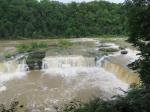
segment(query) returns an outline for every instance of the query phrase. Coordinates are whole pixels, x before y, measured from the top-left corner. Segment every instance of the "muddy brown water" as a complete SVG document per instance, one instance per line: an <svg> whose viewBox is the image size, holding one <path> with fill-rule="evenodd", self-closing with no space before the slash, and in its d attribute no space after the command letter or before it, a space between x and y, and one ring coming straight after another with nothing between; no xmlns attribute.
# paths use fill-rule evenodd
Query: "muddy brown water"
<svg viewBox="0 0 150 112"><path fill-rule="evenodd" d="M120 90L120 88L127 91L130 83L135 82L135 78L129 77L128 71L125 66L126 66L128 60L131 59L130 55L126 55L124 59L121 59L120 63L116 63L112 62L116 59L109 60L109 63L103 67L96 64L94 59L95 55L98 51L97 50L96 44L100 39L72 39L68 41L74 42L74 45L69 47L70 48L61 49L57 47L53 46L50 47L46 54L46 60L48 64L48 68L47 69L32 71L19 71L25 63L24 62L22 66L17 64L16 62L6 64L4 60L1 61L0 66L0 102L8 106L9 106L12 101L15 100L19 101L19 105L23 105L23 108L19 108L19 112L29 111L30 112L56 112L56 107L60 107L74 100L78 100L81 102L85 103L96 97L99 97L105 99L110 99L112 96L120 94L120 95L124 95L124 92ZM5 42L3 41L0 47L1 57L3 57L4 53L9 51L14 52L16 51L15 46L16 44L25 43L29 43L34 42L29 40L27 41L19 41ZM41 40L46 42L50 45L57 44L59 40L54 39L52 40ZM124 77L128 76L130 79L120 78L123 74L123 78ZM14 67L14 63L15 63L16 68ZM131 57L134 58L134 56Z"/></svg>

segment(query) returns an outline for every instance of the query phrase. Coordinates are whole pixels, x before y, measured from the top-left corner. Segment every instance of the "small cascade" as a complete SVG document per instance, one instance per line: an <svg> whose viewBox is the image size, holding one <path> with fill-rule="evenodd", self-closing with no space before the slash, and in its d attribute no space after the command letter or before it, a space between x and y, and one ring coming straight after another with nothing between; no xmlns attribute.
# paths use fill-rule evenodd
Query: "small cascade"
<svg viewBox="0 0 150 112"><path fill-rule="evenodd" d="M41 68L46 69L50 68L48 69L55 68L63 68L78 67L91 67L95 66L95 63L94 58L89 58L81 56L64 56L60 57L47 57L43 59L43 67Z"/></svg>
<svg viewBox="0 0 150 112"><path fill-rule="evenodd" d="M126 51L127 49L128 54L125 56L129 58L128 64L129 64L140 58L140 55L136 55L141 53L140 52L140 51L128 49L127 47Z"/></svg>
<svg viewBox="0 0 150 112"><path fill-rule="evenodd" d="M128 68L127 65L133 62L139 58L141 56L137 55L139 52L139 51L128 49L126 49L128 53L127 55L122 55L119 53L118 53L111 55L102 57L97 63L103 68L107 71L111 72L112 73L118 77L116 78L118 78L123 81L129 84L140 84L140 79L138 74Z"/></svg>
<svg viewBox="0 0 150 112"><path fill-rule="evenodd" d="M90 72L89 71L89 69L94 71L94 67L96 67L95 60L94 58L85 57L81 56L77 56L73 55L75 56L70 56L52 57L52 56L44 58L43 61L42 70L46 73L54 75L58 74L64 77L65 76L77 75L83 72L86 73Z"/></svg>
<svg viewBox="0 0 150 112"><path fill-rule="evenodd" d="M1 62L0 65L0 74L5 73L11 73L15 72L15 71L17 67L17 63L14 61L7 61L5 62Z"/></svg>
<svg viewBox="0 0 150 112"><path fill-rule="evenodd" d="M18 63L18 66L16 70L16 71L23 72L29 71L29 68L27 64L26 63L26 59L23 59L20 63L19 65Z"/></svg>
<svg viewBox="0 0 150 112"><path fill-rule="evenodd" d="M29 69L26 63L26 59L24 58L20 58L22 59L14 60L16 59L12 60L6 61L0 63L0 83L3 82L4 82L15 77L19 77L19 78L25 75L26 73Z"/></svg>
<svg viewBox="0 0 150 112"><path fill-rule="evenodd" d="M129 84L138 84L140 83L140 79L138 75L138 74L135 73L127 68L127 67L119 65L120 64L115 64L115 63L108 60L109 58L114 56L118 56L120 54L116 53L108 56L104 56L98 60L97 61L93 58L86 57L80 56L68 56L56 57L52 56L44 58L43 61L42 69L47 73L52 74L60 74L64 76L69 76L72 74L73 74L88 73L92 71L93 73L98 70L101 74L102 71L100 70L103 69L107 72L112 73L119 79ZM130 62L131 57L131 53L129 52L130 57L129 60ZM133 62L133 59L132 60Z"/></svg>
<svg viewBox="0 0 150 112"><path fill-rule="evenodd" d="M47 57L43 59L43 71L46 76L48 75L51 76L60 77L66 80L69 84L71 80L76 79L79 81L79 82L74 85L80 85L72 90L75 90L84 87L84 85L88 84L88 86L92 86L91 88L95 87L100 89L101 93L101 94L105 95L102 97L107 97L112 96L116 94L124 94L123 92L118 89L121 88L126 91L127 90L129 85L126 83L120 80L114 75L108 71L107 71L100 66L96 64L96 62L95 58L79 56L74 56L65 56L57 57L59 56L54 57L54 56ZM106 94L109 93L111 94Z"/></svg>
<svg viewBox="0 0 150 112"><path fill-rule="evenodd" d="M127 68L124 67L118 64L113 63L107 60L105 60L102 66L105 70L110 72L116 75L117 77L118 78L123 81L130 84L139 84L140 83L140 79L138 74L136 73L135 73Z"/></svg>

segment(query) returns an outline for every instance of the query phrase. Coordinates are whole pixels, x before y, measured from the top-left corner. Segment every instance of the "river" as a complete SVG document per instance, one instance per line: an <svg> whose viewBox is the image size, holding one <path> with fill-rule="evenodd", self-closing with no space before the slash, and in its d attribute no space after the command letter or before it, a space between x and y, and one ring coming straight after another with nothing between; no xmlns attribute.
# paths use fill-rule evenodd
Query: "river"
<svg viewBox="0 0 150 112"><path fill-rule="evenodd" d="M138 52L122 39L116 41L115 39L110 40L100 39L93 39L85 38L81 39L71 39L67 40L74 44L68 48L61 48L57 47L57 45L59 40L55 39L49 40L35 40L36 41L40 41L47 42L49 46L45 57L42 61L42 69L29 71L29 68L26 62L26 58L21 58L23 55L19 55L13 59L9 60L4 60L4 52L16 52L15 45L22 43L30 43L34 41L34 40L14 41L2 41L0 45L1 56L0 59L0 102L6 105L10 105L11 102L15 100L19 101L19 104L24 106L21 108L19 108L19 112L29 111L30 112L57 112L56 107L60 107L69 102L75 100L85 103L94 98L99 97L106 100L111 98L115 95L125 95L124 91L128 91L131 84L139 84L140 80L137 74L127 68L127 64L132 62L139 57L135 55L138 53ZM128 53L123 55L118 46L125 47ZM106 53L106 48L104 53L104 47L116 51Z"/></svg>

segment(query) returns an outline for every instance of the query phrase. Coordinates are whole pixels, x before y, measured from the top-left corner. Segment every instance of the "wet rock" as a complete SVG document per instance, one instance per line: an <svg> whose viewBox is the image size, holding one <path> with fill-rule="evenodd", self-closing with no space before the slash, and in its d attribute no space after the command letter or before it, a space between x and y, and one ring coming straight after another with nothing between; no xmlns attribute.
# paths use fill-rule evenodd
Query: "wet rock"
<svg viewBox="0 0 150 112"><path fill-rule="evenodd" d="M120 54L128 54L128 51L124 50L120 52L122 53Z"/></svg>
<svg viewBox="0 0 150 112"><path fill-rule="evenodd" d="M26 62L29 68L29 70L40 70L42 67L42 61L45 56L45 52L32 52L32 54L31 52L27 58Z"/></svg>
<svg viewBox="0 0 150 112"><path fill-rule="evenodd" d="M20 108L23 108L24 106L25 105L20 105Z"/></svg>
<svg viewBox="0 0 150 112"><path fill-rule="evenodd" d="M102 48L99 48L99 51L110 52L116 52L120 50L117 48L113 48L109 47L111 48L108 47L104 48L106 47Z"/></svg>

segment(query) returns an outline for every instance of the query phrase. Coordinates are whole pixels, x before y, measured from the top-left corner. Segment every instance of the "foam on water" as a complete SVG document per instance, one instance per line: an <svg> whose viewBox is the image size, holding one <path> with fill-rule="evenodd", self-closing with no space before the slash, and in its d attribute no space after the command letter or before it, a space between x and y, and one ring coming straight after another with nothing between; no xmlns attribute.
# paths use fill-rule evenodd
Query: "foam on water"
<svg viewBox="0 0 150 112"><path fill-rule="evenodd" d="M0 83L7 82L5 81L11 80L15 78L21 78L25 76L28 70L28 67L26 63L25 59L21 60L20 62L18 62L15 60L7 61L0 64L1 65L0 68L1 66L0 75Z"/></svg>
<svg viewBox="0 0 150 112"><path fill-rule="evenodd" d="M127 63L129 64L133 62L138 59L139 59L140 55L136 55L140 53L140 51L131 49L129 48L125 48L127 49L123 49L127 51L127 54L126 55L122 55L121 52L123 50L119 50L118 52L111 53L113 54L106 55L102 57L98 60L97 64L101 66L101 65L104 59L105 60L107 58L111 57L120 56L120 55L126 58L127 58L128 62ZM110 48L119 49L119 46L114 43L101 43L98 41L95 43L97 47L96 50L99 50L99 47L106 48Z"/></svg>
<svg viewBox="0 0 150 112"><path fill-rule="evenodd" d="M5 86L1 86L0 88L0 92L6 91L7 87Z"/></svg>
<svg viewBox="0 0 150 112"><path fill-rule="evenodd" d="M82 87L84 88L86 83L92 87L96 87L101 91L102 91L104 96L107 97L117 94L123 94L123 92L118 89L121 88L126 91L127 90L129 85L126 83L124 83L120 80L114 75L113 74L106 71L102 68L99 66L94 65L96 64L92 64L92 66L89 66L89 63L91 63L91 59L90 61L86 60L86 56L84 60L84 61L76 57L80 57L84 58L81 56L68 56L68 58L64 56L64 58L62 55L61 60L57 57L48 57L44 59L44 63L46 60L48 64L46 69L45 70L43 66L43 69L44 73L50 75L50 76L53 75L60 76L64 78L68 81L72 79L77 79L75 78L82 77L79 79L81 79L73 89L72 87L72 90L82 88ZM69 66L62 66L62 62L68 65ZM54 59L55 65L55 66L51 66L54 64L53 61ZM72 60L73 57L74 62L68 60ZM85 60L87 61L85 64ZM94 63L94 59L93 61L92 63ZM60 65L61 66L56 66L58 65ZM78 66L73 66L76 65ZM77 64L74 64L75 63Z"/></svg>
<svg viewBox="0 0 150 112"><path fill-rule="evenodd" d="M129 53L125 56L129 58L129 62L127 63L131 63L140 58L140 55L136 55L140 53L140 51L134 50L128 48L126 49L128 52Z"/></svg>

